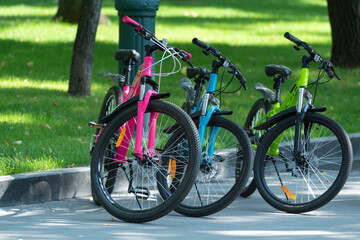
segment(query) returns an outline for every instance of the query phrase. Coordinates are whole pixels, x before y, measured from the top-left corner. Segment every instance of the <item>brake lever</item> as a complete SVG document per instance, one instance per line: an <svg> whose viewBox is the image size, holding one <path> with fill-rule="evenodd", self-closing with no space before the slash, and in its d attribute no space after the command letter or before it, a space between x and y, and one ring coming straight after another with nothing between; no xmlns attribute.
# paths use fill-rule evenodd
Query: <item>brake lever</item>
<svg viewBox="0 0 360 240"><path fill-rule="evenodd" d="M341 80L341 77L339 76L335 73L335 69L331 62L327 61L326 62L327 67L329 67L333 74L333 77L335 77L339 80Z"/></svg>
<svg viewBox="0 0 360 240"><path fill-rule="evenodd" d="M164 38L165 39L162 39L161 43L166 47L167 47L168 41L168 40Z"/></svg>
<svg viewBox="0 0 360 240"><path fill-rule="evenodd" d="M241 78L242 79L239 79L242 86L243 86L244 90L247 90L246 84L246 80L238 69L237 69L235 73L236 76L237 74L236 73L238 72ZM237 75L236 77L238 78Z"/></svg>
<svg viewBox="0 0 360 240"><path fill-rule="evenodd" d="M204 50L202 51L207 57L210 53L208 51Z"/></svg>
<svg viewBox="0 0 360 240"><path fill-rule="evenodd" d="M339 80L341 80L343 79L334 72L334 76Z"/></svg>

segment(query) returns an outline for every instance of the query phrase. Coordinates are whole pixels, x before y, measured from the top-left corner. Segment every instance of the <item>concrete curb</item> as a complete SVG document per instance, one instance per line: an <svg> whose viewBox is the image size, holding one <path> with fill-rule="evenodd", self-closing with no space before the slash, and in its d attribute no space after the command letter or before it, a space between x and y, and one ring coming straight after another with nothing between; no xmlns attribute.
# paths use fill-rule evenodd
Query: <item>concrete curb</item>
<svg viewBox="0 0 360 240"><path fill-rule="evenodd" d="M77 168L72 168L38 172L4 176L0 176L0 207L37 203L42 202L53 201L79 197L91 196L90 177L90 167L79 167ZM354 156L354 168L360 167L360 133L349 134L352 143Z"/></svg>
<svg viewBox="0 0 360 240"><path fill-rule="evenodd" d="M28 204L65 199L88 196L91 194L90 181L90 167L79 167L77 168L72 168L21 174L4 176L0 176L0 207Z"/></svg>

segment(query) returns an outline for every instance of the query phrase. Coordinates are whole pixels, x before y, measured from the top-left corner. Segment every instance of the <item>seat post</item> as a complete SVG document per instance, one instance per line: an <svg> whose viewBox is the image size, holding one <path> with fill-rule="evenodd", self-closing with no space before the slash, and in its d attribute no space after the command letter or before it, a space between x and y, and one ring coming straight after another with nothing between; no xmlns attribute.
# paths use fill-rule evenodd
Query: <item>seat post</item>
<svg viewBox="0 0 360 240"><path fill-rule="evenodd" d="M123 62L124 64L124 69L125 81L125 85L130 85L131 72L132 68L133 62L131 57L130 57Z"/></svg>
<svg viewBox="0 0 360 240"><path fill-rule="evenodd" d="M280 76L274 78L274 85L273 87L275 91L276 89L276 93L274 103L280 103L281 91L281 89L283 80L284 79Z"/></svg>

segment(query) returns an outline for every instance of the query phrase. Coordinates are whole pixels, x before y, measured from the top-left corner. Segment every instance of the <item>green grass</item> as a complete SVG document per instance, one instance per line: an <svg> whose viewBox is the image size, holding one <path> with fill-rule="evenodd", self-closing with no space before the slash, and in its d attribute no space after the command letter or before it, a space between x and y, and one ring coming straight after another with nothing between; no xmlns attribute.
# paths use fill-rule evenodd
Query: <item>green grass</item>
<svg viewBox="0 0 360 240"><path fill-rule="evenodd" d="M95 48L92 90L91 96L74 98L67 95L68 80L73 43L78 26L51 21L57 10L57 0L3 0L0 4L0 123L1 128L0 153L0 175L57 168L89 165L89 141L93 130L87 127L87 122L96 120L103 96L111 85L111 81L102 77L102 72L108 71L117 72L117 64L112 57L118 42L118 18L113 1L106 0L103 4L103 11L111 21L111 25L101 25L98 29ZM236 0L221 1L215 0L161 0L156 20L156 34L159 38L167 38L170 45L177 46L193 54L193 63L197 66L210 67L210 63L213 58L204 56L199 48L191 44L192 37L197 37L218 48L238 66L248 81L247 85L250 90L222 97L222 106L224 110L231 109L236 113L231 117L242 125L251 106L260 96L252 87L257 82L261 82L271 88L273 82L264 75L264 65L269 64L283 64L293 69L293 77L284 84L284 94L288 91L299 74L301 52L293 51L292 44L282 36L287 31L308 42L326 58L330 58L331 44L331 32L327 12L326 0L313 1L307 0L266 1ZM360 109L357 96L360 86L360 69L337 69L343 81L334 80L320 87L315 105L328 107L327 114L342 124L348 132L360 132L359 117ZM178 79L184 77L185 65L180 73L161 80L161 91L169 91L173 94L169 100L180 105L185 98ZM311 74L313 81L317 74L316 67L313 63ZM239 83L234 83L231 88L236 89Z"/></svg>

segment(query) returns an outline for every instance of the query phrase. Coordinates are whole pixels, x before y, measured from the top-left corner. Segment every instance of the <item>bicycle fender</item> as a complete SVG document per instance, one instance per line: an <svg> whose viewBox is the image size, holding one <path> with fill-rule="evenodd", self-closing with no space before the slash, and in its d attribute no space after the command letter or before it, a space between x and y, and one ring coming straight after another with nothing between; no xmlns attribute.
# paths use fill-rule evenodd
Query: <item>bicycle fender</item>
<svg viewBox="0 0 360 240"><path fill-rule="evenodd" d="M137 95L119 105L115 110L108 115L101 119L100 122L102 124L110 122L113 117L123 110L135 104L139 101L139 95ZM166 92L167 93L159 93L151 96L149 100L153 100L167 98L170 96L170 93Z"/></svg>
<svg viewBox="0 0 360 240"><path fill-rule="evenodd" d="M296 106L289 108L275 115L270 118L265 122L258 125L253 128L256 130L264 130L270 128L277 123L283 120L284 119L294 115L296 115L297 111L296 110ZM309 109L308 108L307 112L324 112L326 111L326 107L316 107Z"/></svg>
<svg viewBox="0 0 360 240"><path fill-rule="evenodd" d="M198 126L200 119L199 121L201 114L201 110L194 112L189 115L192 119L196 126L197 124ZM225 115L230 115L234 112L230 111L220 111L216 112L217 111L213 112L212 116ZM177 124L172 126L171 126L163 130L164 133L172 133L177 129L178 125Z"/></svg>
<svg viewBox="0 0 360 240"><path fill-rule="evenodd" d="M264 99L274 100L275 98L275 93L271 90L263 85L264 84L259 83L256 83L254 87L257 91L259 91L261 95L262 95Z"/></svg>

